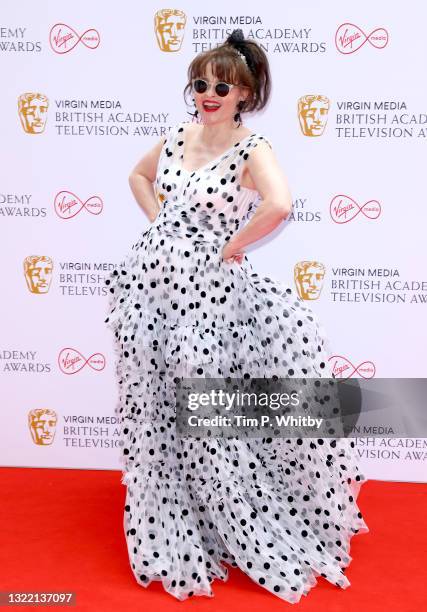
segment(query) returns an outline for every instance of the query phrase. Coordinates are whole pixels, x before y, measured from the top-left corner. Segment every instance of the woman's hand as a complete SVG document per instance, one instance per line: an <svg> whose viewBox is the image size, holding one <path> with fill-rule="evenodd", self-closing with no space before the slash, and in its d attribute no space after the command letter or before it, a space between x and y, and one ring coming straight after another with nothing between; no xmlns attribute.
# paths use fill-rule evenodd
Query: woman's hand
<svg viewBox="0 0 427 612"><path fill-rule="evenodd" d="M222 252L222 256L224 261L232 263L236 262L241 264L244 257L245 257L245 253L242 249L238 250L234 247L230 240L224 247Z"/></svg>

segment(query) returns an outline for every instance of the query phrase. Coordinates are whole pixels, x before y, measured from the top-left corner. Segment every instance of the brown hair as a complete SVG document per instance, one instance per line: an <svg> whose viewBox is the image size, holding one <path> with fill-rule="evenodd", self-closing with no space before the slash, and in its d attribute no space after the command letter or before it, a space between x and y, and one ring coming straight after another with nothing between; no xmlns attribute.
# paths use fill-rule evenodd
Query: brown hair
<svg viewBox="0 0 427 612"><path fill-rule="evenodd" d="M186 94L192 90L192 82L194 78L206 76L205 71L207 65L211 62L212 72L217 79L226 82L248 87L249 93L245 101L240 104L241 112L248 112L259 111L265 107L269 99L271 91L271 77L267 55L255 41L243 38L241 30L237 30L242 36L237 45L233 45L235 29L224 43L212 49L197 55L190 63L187 74L188 82L184 89L184 99L187 105ZM245 56L247 63L239 56L239 52Z"/></svg>

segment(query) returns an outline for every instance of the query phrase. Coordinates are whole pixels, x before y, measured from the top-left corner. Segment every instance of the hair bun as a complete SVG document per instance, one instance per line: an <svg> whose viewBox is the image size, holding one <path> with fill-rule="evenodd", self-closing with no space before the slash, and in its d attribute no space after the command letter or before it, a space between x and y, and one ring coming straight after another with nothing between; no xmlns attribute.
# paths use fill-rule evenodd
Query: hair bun
<svg viewBox="0 0 427 612"><path fill-rule="evenodd" d="M233 30L226 40L226 42L234 48L239 54L242 58L251 73L254 74L256 73L256 66L252 57L251 52L246 42L242 29L238 28Z"/></svg>
<svg viewBox="0 0 427 612"><path fill-rule="evenodd" d="M226 40L226 42L234 46L238 46L240 42L240 44L244 42L244 35L242 29L234 29L231 34L230 34Z"/></svg>

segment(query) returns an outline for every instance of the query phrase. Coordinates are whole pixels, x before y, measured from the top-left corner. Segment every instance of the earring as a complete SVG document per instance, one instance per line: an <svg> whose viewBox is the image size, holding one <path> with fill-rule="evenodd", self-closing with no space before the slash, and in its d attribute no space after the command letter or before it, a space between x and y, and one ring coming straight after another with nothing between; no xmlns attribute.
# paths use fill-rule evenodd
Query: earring
<svg viewBox="0 0 427 612"><path fill-rule="evenodd" d="M238 122L238 126L236 127L240 127L242 124L242 122L240 112L243 109L244 105L244 101L240 101L237 106L238 111L234 116L234 121Z"/></svg>
<svg viewBox="0 0 427 612"><path fill-rule="evenodd" d="M193 118L192 117L192 122L195 122L200 123L200 119L199 115L198 110L199 109L195 108L194 113L188 112L187 110L187 114L191 115ZM193 102L193 106L196 106L194 98L192 98Z"/></svg>
<svg viewBox="0 0 427 612"><path fill-rule="evenodd" d="M193 99L193 105L196 107L194 112L193 115L193 122L201 123L201 117L199 116L199 112L196 106L194 98Z"/></svg>

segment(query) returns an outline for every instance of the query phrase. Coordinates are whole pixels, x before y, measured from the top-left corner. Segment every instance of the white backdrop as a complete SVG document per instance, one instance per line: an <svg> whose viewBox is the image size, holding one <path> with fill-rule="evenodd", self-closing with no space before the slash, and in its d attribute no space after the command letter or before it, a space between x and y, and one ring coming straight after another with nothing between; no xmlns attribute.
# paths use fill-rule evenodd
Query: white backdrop
<svg viewBox="0 0 427 612"><path fill-rule="evenodd" d="M0 28L0 58L4 92L0 99L2 142L0 196L1 252L5 275L1 304L0 368L3 420L2 464L6 465L119 469L114 410L117 399L111 332L104 325L107 297L102 290L102 277L127 251L149 222L129 192L128 174L137 161L173 124L190 118L182 96L188 64L196 53L221 42L237 26L262 45L270 60L273 84L272 99L264 112L243 120L270 140L290 184L294 206L292 219L247 251L253 267L260 273L295 285L294 271L297 262L316 262L322 273L305 297L324 323L332 342L334 367L345 377L425 377L427 275L425 267L425 147L427 132L424 31L427 9L421 0L402 3L360 1L349 8L337 2L325 8L313 0L301 4L233 2L218 1L213 5L184 1L173 5L172 15L163 15L169 4L123 0L119 9L99 1L22 2L3 7ZM425 481L425 440L358 440L362 466L369 478ZM155 30L157 12L173 29ZM300 113L299 100L305 103L305 111Z"/></svg>

